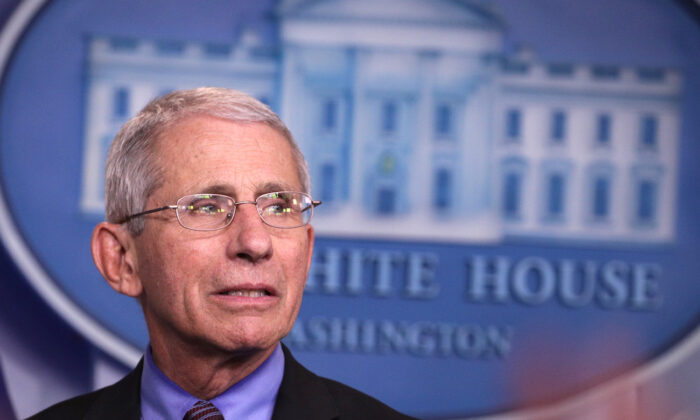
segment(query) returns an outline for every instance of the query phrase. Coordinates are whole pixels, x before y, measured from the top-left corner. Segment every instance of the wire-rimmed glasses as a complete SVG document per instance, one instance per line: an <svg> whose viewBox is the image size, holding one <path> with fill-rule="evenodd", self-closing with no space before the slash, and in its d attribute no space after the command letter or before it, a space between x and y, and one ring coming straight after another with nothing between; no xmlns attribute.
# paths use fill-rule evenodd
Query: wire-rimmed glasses
<svg viewBox="0 0 700 420"><path fill-rule="evenodd" d="M141 216L170 209L174 209L181 226L187 229L201 231L210 231L222 229L228 226L233 220L237 206L243 204L254 204L261 219L264 223L272 227L286 229L300 227L310 223L314 208L322 202L313 200L310 195L302 192L290 191L263 193L253 201L236 201L230 196L219 194L197 194L187 195L179 199L175 205L170 205L145 211L127 216L119 223L124 223Z"/></svg>

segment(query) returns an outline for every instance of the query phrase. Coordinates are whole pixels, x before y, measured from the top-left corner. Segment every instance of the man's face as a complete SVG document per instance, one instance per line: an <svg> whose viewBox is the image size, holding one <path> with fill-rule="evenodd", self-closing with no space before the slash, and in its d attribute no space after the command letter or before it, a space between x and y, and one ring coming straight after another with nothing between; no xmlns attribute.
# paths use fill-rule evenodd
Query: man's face
<svg viewBox="0 0 700 420"><path fill-rule="evenodd" d="M143 287L141 299L152 343L168 346L190 345L202 351L244 351L269 350L289 332L299 310L313 248L313 231L311 226L289 229L274 228L263 224L253 204L243 204L236 207L233 223L221 230L207 232L187 230L177 222L175 211L166 211L148 215L145 230L135 241L137 275ZM146 209L173 204L184 195L199 193L218 193L232 196L236 201L251 200L266 192L302 189L290 146L281 134L264 124L240 124L212 117L198 116L183 120L162 133L156 148L158 163L163 170L163 185L150 196Z"/></svg>

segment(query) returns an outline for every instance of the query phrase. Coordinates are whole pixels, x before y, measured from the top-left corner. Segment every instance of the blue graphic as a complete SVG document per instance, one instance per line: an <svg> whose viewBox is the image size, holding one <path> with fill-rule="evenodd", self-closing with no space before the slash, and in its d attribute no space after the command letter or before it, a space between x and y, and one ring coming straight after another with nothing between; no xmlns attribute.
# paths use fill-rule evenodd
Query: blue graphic
<svg viewBox="0 0 700 420"><path fill-rule="evenodd" d="M280 6L279 38L265 41L249 28L232 44L95 35L88 42L85 130L81 209L88 214L103 211L103 161L116 130L151 98L170 90L205 85L240 87L277 109L293 130L309 161L315 189L328 206L320 209L314 225L321 234L479 242L499 240L510 235L592 240L670 242L674 237L680 117L678 111L682 79L679 72L659 67L591 65L541 61L528 49L509 54L503 50L501 19L492 11L465 3L435 5L417 2L405 18L396 11L341 1L331 8L324 2L314 4L287 2ZM617 172L616 182L593 180L589 174L602 166ZM403 31L424 31L423 36L397 39ZM388 22L395 26L371 25L358 34L355 29L371 22ZM527 170L514 173L511 162L521 161ZM334 21L334 38L329 38L325 26Z"/></svg>

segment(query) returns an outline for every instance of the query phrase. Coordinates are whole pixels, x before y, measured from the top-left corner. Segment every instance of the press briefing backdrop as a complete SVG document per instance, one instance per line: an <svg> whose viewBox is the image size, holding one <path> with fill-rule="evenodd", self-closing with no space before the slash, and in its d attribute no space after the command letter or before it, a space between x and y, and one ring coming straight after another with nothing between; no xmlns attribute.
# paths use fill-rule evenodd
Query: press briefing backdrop
<svg viewBox="0 0 700 420"><path fill-rule="evenodd" d="M699 297L700 197L697 186L700 126L700 29L697 4L670 0L478 0L307 0L261 1L5 0L0 7L5 24L0 41L0 224L4 249L1 259L0 360L14 412L24 417L58 400L115 380L137 361L148 342L138 303L112 291L91 264L89 240L93 226L103 218L103 169L107 149L118 128L151 98L173 90L206 85L225 86L245 91L269 104L287 122L309 161L315 198L323 200L314 221L318 237L301 313L286 343L300 360L318 373L346 382L410 414L429 418L481 415L589 401L585 412L594 417L698 418L700 381ZM610 406L596 415L595 391L608 388ZM632 384L617 399L610 384Z"/></svg>

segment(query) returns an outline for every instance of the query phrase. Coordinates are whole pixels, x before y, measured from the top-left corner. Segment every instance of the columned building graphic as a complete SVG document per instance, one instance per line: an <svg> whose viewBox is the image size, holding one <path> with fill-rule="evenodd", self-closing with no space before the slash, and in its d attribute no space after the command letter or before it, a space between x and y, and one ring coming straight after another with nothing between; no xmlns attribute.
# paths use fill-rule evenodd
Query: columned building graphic
<svg viewBox="0 0 700 420"><path fill-rule="evenodd" d="M540 63L525 51L517 56L504 60L500 70L494 115L495 176L493 189L498 192L498 208L506 233L573 238L668 241L674 235L676 176L679 130L678 96L680 91L680 76L675 72L662 69L617 67L605 65L576 65L564 63Z"/></svg>
<svg viewBox="0 0 700 420"><path fill-rule="evenodd" d="M181 40L162 40L95 36L89 41L82 209L87 212L102 212L102 173L106 149L119 126L151 98L170 90L205 85L232 87L253 94L279 112L296 137L310 164L314 196L324 201L315 219L317 232L330 235L479 242L497 241L509 236L586 240L667 242L673 240L675 218L676 162L678 151L680 73L665 68L629 68L607 63L542 62L528 49L510 55L503 50L505 25L494 11L467 2L440 0L314 0L282 1L278 9L278 36L272 40L247 30L228 44L211 44Z"/></svg>

